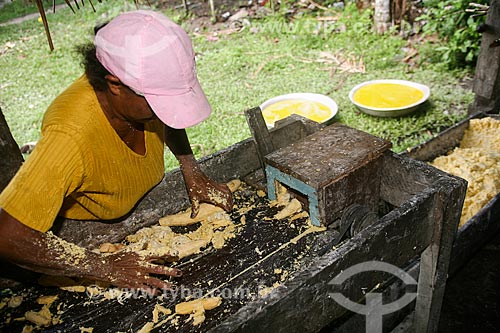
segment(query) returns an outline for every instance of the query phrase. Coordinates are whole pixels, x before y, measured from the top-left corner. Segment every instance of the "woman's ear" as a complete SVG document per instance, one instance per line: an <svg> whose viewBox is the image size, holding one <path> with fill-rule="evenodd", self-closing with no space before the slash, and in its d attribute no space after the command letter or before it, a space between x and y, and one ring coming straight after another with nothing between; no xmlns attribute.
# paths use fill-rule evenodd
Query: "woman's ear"
<svg viewBox="0 0 500 333"><path fill-rule="evenodd" d="M106 74L105 77L108 87L108 89L111 93L115 95L119 95L120 93L120 91L123 86L120 80L115 76L110 74Z"/></svg>

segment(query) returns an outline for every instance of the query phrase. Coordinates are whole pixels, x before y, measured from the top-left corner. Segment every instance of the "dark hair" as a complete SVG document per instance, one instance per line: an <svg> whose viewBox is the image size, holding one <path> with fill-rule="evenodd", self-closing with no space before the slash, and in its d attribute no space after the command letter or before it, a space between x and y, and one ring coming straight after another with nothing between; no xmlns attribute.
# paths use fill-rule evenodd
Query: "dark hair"
<svg viewBox="0 0 500 333"><path fill-rule="evenodd" d="M96 46L92 43L87 44L81 45L76 48L77 52L81 55L82 59L82 64L84 68L87 78L92 87L97 91L107 91L107 82L105 78L106 75L111 74L98 60L96 56Z"/></svg>
<svg viewBox="0 0 500 333"><path fill-rule="evenodd" d="M84 68L87 77L92 87L97 91L107 91L107 83L105 77L106 75L111 74L99 61L96 56L96 46L92 43L86 43L88 44L81 45L76 48L76 50L82 58L82 64ZM96 34L98 30L105 26L109 22L104 22L106 23L99 24L94 27L94 34Z"/></svg>

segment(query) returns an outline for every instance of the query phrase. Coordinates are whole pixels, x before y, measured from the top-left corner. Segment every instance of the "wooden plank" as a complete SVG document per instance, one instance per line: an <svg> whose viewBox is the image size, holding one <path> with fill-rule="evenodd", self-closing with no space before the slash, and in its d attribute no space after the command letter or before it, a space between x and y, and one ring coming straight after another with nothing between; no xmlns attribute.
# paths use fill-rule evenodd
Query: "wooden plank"
<svg viewBox="0 0 500 333"><path fill-rule="evenodd" d="M7 123L1 109L0 110L0 181L0 193L6 187L21 165L23 161L23 158L18 146L13 137L10 131Z"/></svg>
<svg viewBox="0 0 500 333"><path fill-rule="evenodd" d="M404 152L401 155L410 157L425 162L430 162L439 156L446 155L456 147L459 146L461 140L466 129L468 128L471 117L468 117L442 132L437 136ZM476 114L473 118L477 117L482 114Z"/></svg>
<svg viewBox="0 0 500 333"><path fill-rule="evenodd" d="M334 237L334 233L310 234L295 243L288 242L308 228L304 218L295 221L293 229L287 222L272 219L278 208L269 208L267 199L257 195L255 191L244 186L235 197L237 207L249 207L243 212L235 211L230 214L232 219L241 229L237 238L229 239L226 246L217 250L207 248L199 255L185 259L177 266L183 269L183 277L174 279L178 286L177 291L165 292L162 299L147 297L127 299L122 302L90 300L87 295L80 296L54 288L31 288L26 291L22 307L14 309L3 308L0 314L5 315L7 310L14 317L21 317L25 312L40 307L35 301L40 294L59 294L58 303L62 304L62 323L45 330L49 332L67 332L78 331L79 327L93 327L94 331L103 332L129 331L136 332L147 322L151 321L152 311L157 302L170 309L190 295L197 298L212 291L215 295L225 295L222 306L206 313L207 319L197 330L204 331L215 326L222 320L234 313L245 304L261 297L259 291L280 281L280 276L274 269L279 268L291 275L310 260L305 258L313 256L319 243L325 244ZM192 323L187 320L188 316L180 317L176 325L166 321L159 331L166 332L190 332L194 329ZM22 330L23 322L14 322L8 327L11 332ZM0 332L5 328L0 321Z"/></svg>
<svg viewBox="0 0 500 333"><path fill-rule="evenodd" d="M300 180L318 190L324 186L352 172L356 169L380 157L390 146L389 142L366 133L340 124L333 124L309 136L305 139L274 152L266 156L266 162L279 170Z"/></svg>
<svg viewBox="0 0 500 333"><path fill-rule="evenodd" d="M458 230L456 238L454 242L450 262L449 275L454 276L461 267L465 264L486 244L500 231L500 192L486 205L464 225Z"/></svg>
<svg viewBox="0 0 500 333"><path fill-rule="evenodd" d="M500 47L492 47L492 43L500 37L500 4L498 0L491 0L486 21L486 27L482 36L480 50L476 66L473 89L476 95L473 103L470 107L470 113L481 112L491 112L498 113L500 105Z"/></svg>
<svg viewBox="0 0 500 333"><path fill-rule="evenodd" d="M460 218L466 191L467 184L465 180L455 177L456 182L450 182L446 180L440 181L438 194L435 198L436 213L434 215L435 222L433 225L433 232L431 244L424 252L421 257L420 273L418 289L419 296L417 299L415 311L415 326L416 332L437 332L439 324L439 319L446 283L450 261L450 257Z"/></svg>
<svg viewBox="0 0 500 333"><path fill-rule="evenodd" d="M443 200L453 200L456 193L465 191L464 184L452 177L442 174L425 164L413 160L392 156L394 158L393 169L385 171L383 176L394 173L399 160L402 170L396 173L406 177L405 182L417 181L424 187L420 193L408 192L404 203L381 218L378 223L372 225L353 238L339 246L336 250L328 252L321 257L315 259L307 269L301 272L281 288L275 290L268 299L248 304L211 331L214 332L256 332L260 331L285 332L293 331L308 332L315 332L337 318L343 322L347 310L333 301L328 295L332 290L328 282L339 273L352 265L370 260L380 260L403 268L419 256L431 242L433 235L432 231L435 221L445 220L446 213L440 210L448 205L437 205L441 201L436 199L442 187L450 182L453 186L445 186L442 191L453 191L447 196L443 196ZM375 274L364 273L356 276L339 291L354 301L363 299L363 290L369 290L384 280ZM398 181L390 177L394 182L394 188L398 187ZM440 294L436 293L433 300L437 300ZM443 272L441 265L436 271ZM403 171L407 169L412 171L407 174ZM450 212L454 209L450 205ZM332 331L337 327L333 326Z"/></svg>
<svg viewBox="0 0 500 333"><path fill-rule="evenodd" d="M463 184L454 178L421 162L391 154L384 157L384 167L381 174L381 199L395 206L381 216L378 222L370 226L336 248L327 247L328 238L319 249L323 255L315 254L314 244L319 243L320 235L313 235L299 245L314 251L299 259L303 265L284 285L273 290L267 297L241 300L228 300L227 304L208 315L202 330L225 331L271 331L275 332L298 331L310 332L317 331L336 318L342 319L347 310L332 300L328 294L333 291L329 282L341 272L355 264L370 260L380 260L403 268L416 260L431 243L444 242L439 232L445 229L432 229L437 221L445 222L458 208L448 203L456 198L458 191L464 191ZM257 219L256 223L248 223L248 241L235 243L233 250L215 251L194 265L186 265L187 273L181 282L192 286L197 283L208 285L212 276L225 279L227 288L234 289L243 286L256 287L263 269L268 276L270 267L267 263L292 264L297 258L291 248L286 247L283 251L273 252L282 241L280 237L292 237L276 226ZM100 304L94 310L84 306L71 308L73 313L80 313L84 324L91 324L93 319L98 318L102 320L100 331L110 332L120 327L139 329L141 323L150 319L150 313L156 301L139 299L127 302L125 307L116 304L107 306ZM384 283L388 278L375 272L371 274L359 274L337 290L355 301L362 301L365 291L374 289L378 283ZM269 256L265 265L254 265L255 245L263 238L267 245L261 249ZM439 266L439 260L432 260L430 264L436 262L435 274L428 274L430 283L440 286L444 266ZM162 203L167 195L159 189L161 198L151 197L144 203L145 207L153 207ZM220 165L220 169L229 170L232 162L223 162L221 155L219 160L210 160L213 165ZM180 178L180 173L168 173L175 187L183 185L175 180ZM256 152L253 142L243 144L246 152ZM166 323L160 330L167 332L178 329ZM233 275L235 267L245 270L239 276ZM434 293L429 299L439 302L439 293ZM187 331L193 327L181 322L183 330ZM61 325L69 328L71 323L66 321ZM218 173L221 180L227 175ZM446 255L441 253L442 260L446 260ZM432 306L429 317L436 307ZM158 210L149 210L153 215ZM235 151L243 148L239 144Z"/></svg>
<svg viewBox="0 0 500 333"><path fill-rule="evenodd" d="M376 272L368 272L354 276L340 288L333 289L329 282L344 270L355 264L371 260L381 260L402 267L424 249L421 245L428 243L430 239L427 231L429 220L425 220L423 207L432 208L427 205L432 201L432 194L426 193L427 197L418 199L416 204L411 208L407 205L380 220L378 224L372 226L340 246L336 251L330 251L321 257L314 260L309 268L301 272L281 288L274 291L266 301L255 302L247 305L216 328L212 332L314 332L346 314L347 310L330 298L328 294L335 291L346 295L355 302L362 302L364 296L363 292L372 290L378 283L383 283L387 277L382 276ZM383 251L386 247L397 248L399 251Z"/></svg>
<svg viewBox="0 0 500 333"><path fill-rule="evenodd" d="M265 122L260 108L256 107L245 111L246 120L248 125L250 129L251 134L256 144L259 158L262 167L264 170L264 156L274 151L274 146Z"/></svg>
<svg viewBox="0 0 500 333"><path fill-rule="evenodd" d="M307 206L313 225L328 225L341 216L344 209L353 204L362 204L375 211L378 207L380 183L380 167L382 163L382 154L390 148L390 143L364 132L339 124L333 124L297 142L275 151L265 156L268 187L268 194L271 199L275 199L275 181L280 183L296 191L307 198Z"/></svg>

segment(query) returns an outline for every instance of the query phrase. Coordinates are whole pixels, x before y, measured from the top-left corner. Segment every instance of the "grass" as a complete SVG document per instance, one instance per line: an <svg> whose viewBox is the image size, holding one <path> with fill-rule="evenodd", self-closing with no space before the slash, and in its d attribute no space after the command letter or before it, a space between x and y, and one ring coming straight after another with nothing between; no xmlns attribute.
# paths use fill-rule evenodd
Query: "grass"
<svg viewBox="0 0 500 333"><path fill-rule="evenodd" d="M288 22L279 14L247 22L242 31L214 36L212 32L202 31L192 35L197 58L199 79L213 108L213 115L201 124L187 130L197 158L214 152L251 136L244 117L244 110L257 106L269 98L290 92L309 92L327 94L337 102L339 110L335 120L392 141L394 151L400 151L424 141L465 117L468 105L472 102L473 94L459 86L460 79L469 74L467 71L455 72L444 71L437 65L424 64L411 69L403 60L406 41L397 36L379 36L371 32L369 12L362 14L349 8L342 13L330 13L340 17L337 21L321 26L315 18L306 15ZM131 2L108 0L98 5L96 14L87 6L75 15L68 9L62 9L48 16L56 50L50 54L41 23L34 19L15 26L0 27L0 53L0 65L4 74L0 79L0 104L16 141L20 144L38 139L43 112L57 94L82 73L78 58L73 52L74 45L93 40L91 31L94 25L123 11L135 8ZM360 112L349 102L348 93L353 86L364 81L378 78L408 79L426 84L431 87L431 99L422 110L412 115L398 118L376 118ZM344 73L330 61L325 61L324 55L363 60L366 69L364 73ZM188 22L179 12L167 11L168 16L186 26ZM167 169L176 166L175 159L169 155L165 158Z"/></svg>
<svg viewBox="0 0 500 333"><path fill-rule="evenodd" d="M24 0L11 0L5 4L0 11L0 23L8 21L26 15L35 13L39 13L38 8L34 1ZM44 7L46 11L51 9L54 3L53 0L46 0L42 2ZM55 0L55 4L57 5L65 3L64 0Z"/></svg>

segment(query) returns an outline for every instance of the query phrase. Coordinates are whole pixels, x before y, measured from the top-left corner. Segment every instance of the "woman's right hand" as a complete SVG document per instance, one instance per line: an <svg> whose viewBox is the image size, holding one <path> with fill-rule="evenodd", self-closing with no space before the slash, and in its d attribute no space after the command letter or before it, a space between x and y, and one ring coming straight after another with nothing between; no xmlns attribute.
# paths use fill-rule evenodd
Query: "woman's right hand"
<svg viewBox="0 0 500 333"><path fill-rule="evenodd" d="M95 253L68 242L50 233L43 233L28 227L0 208L0 258L27 269L49 275L85 278L108 282L117 287L145 289L148 293L153 293L159 289L164 290L173 288L171 284L157 277L153 277L152 274L163 276L181 276L180 270L153 263L159 260L171 260L176 256L142 256L133 252L122 251L109 255Z"/></svg>
<svg viewBox="0 0 500 333"><path fill-rule="evenodd" d="M183 273L178 269L173 268L153 263L159 260L171 260L176 257L143 256L134 252L122 251L105 256L95 268L96 273L93 278L108 282L119 287L141 289L145 290L149 293L153 294L160 290L167 290L172 289L172 284L157 277L151 276L152 274L173 277L180 277Z"/></svg>

